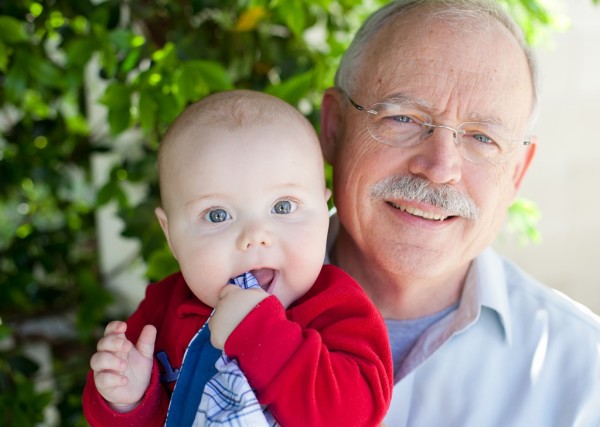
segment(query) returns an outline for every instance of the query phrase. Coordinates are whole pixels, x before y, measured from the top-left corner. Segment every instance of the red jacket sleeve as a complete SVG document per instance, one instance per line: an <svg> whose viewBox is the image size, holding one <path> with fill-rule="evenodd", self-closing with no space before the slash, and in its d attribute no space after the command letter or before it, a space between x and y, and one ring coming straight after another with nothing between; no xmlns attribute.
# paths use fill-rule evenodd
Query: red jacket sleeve
<svg viewBox="0 0 600 427"><path fill-rule="evenodd" d="M93 377L93 372L89 371L86 385L83 394L83 409L87 422L93 427L103 427L138 426L159 427L164 425L164 421L169 404L169 400L163 387L160 385L158 369L155 362L152 374L151 381L145 395L140 403L134 410L127 413L120 413L112 409L96 389ZM164 416L157 416L157 414L165 414Z"/></svg>
<svg viewBox="0 0 600 427"><path fill-rule="evenodd" d="M254 308L226 341L225 351L230 357L236 358L261 403L269 405L269 409L282 426L378 426L389 408L393 384L392 358L385 324L380 314L357 283L335 266L325 266L310 291L286 311L275 297L269 297Z"/></svg>
<svg viewBox="0 0 600 427"><path fill-rule="evenodd" d="M145 298L127 321L126 336L135 344L145 324L154 324L158 330L155 351L166 350L174 367L180 367L187 343L205 321L211 309L198 301L189 290L180 274L175 274L147 287ZM134 410L128 413L120 413L113 410L98 392L95 386L92 372L89 373L82 400L84 414L91 427L152 426L164 426L170 398L168 391L159 380L160 374L158 364L155 358L150 385L140 403Z"/></svg>

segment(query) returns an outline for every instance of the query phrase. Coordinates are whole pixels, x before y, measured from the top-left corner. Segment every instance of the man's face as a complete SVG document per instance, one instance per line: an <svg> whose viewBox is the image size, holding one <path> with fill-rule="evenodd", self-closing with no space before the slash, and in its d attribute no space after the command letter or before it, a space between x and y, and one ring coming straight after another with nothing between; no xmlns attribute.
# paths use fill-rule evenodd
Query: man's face
<svg viewBox="0 0 600 427"><path fill-rule="evenodd" d="M455 280L466 272L470 261L492 242L501 227L533 152L522 147L508 160L499 164L471 162L462 157L454 143L452 131L439 127L418 145L408 148L393 147L375 140L367 130L367 114L357 110L339 96L337 100L339 125L329 136L334 135L335 142L324 140L324 153L334 168L334 196L342 227L341 238L348 238L348 244L338 250L354 251L353 259L360 259L366 268L382 269L408 279ZM414 17L414 11L380 31L369 44L358 79L359 87L349 96L365 107L399 97L414 100L435 123L455 127L460 123L477 120L499 122L516 137L524 140L532 102L532 88L525 56L509 32L494 21L484 32L476 28L466 32L455 31L442 22L427 22ZM407 201L390 196L372 197L373 188L384 180L403 176L419 177L434 185L447 185L473 201L479 212L478 220L465 218L427 203ZM352 271L360 281L364 271Z"/></svg>
<svg viewBox="0 0 600 427"><path fill-rule="evenodd" d="M242 129L231 130L206 126L200 131L184 133L170 150L161 179L165 179L165 210L157 209L157 215L189 287L200 300L212 307L217 303L219 293L230 278L251 270L265 291L276 296L285 307L308 291L314 282L323 263L328 222L327 197L323 175L323 164L317 141L301 126L287 119L284 123L246 126Z"/></svg>

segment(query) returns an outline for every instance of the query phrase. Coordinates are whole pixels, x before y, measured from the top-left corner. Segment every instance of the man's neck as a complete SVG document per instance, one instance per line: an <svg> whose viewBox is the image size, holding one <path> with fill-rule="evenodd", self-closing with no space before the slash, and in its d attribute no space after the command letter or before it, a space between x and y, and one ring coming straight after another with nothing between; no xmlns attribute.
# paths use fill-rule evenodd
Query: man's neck
<svg viewBox="0 0 600 427"><path fill-rule="evenodd" d="M375 259L367 259L345 232L341 229L330 256L331 262L348 272L363 288L377 307L385 319L413 319L433 314L442 310L454 304L459 300L469 265L465 266L458 271L440 277L432 276L427 276L427 272L421 272L417 275L401 266L390 265L390 262L383 263Z"/></svg>

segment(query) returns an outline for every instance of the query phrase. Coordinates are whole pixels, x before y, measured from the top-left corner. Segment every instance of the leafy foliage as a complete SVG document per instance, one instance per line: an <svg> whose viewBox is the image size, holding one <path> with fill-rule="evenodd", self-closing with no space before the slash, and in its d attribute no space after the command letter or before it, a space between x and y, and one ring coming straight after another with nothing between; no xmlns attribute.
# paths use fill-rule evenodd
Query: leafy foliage
<svg viewBox="0 0 600 427"><path fill-rule="evenodd" d="M299 107L316 125L321 94L332 82L337 62L363 18L385 0L188 0L179 2L117 1L20 0L0 2L0 414L0 425L29 426L41 421L50 407L55 407L56 424L67 426L85 425L79 406L89 359L114 297L105 287L110 279L99 268L96 214L103 206L115 206L124 222L123 237L139 240L149 280L157 279L177 268L152 213L158 201L155 157L159 140L171 122L188 103L213 92L233 88L249 88L267 91ZM532 41L540 28L552 28L554 20L538 0L504 0L522 21ZM52 390L40 390L40 364L26 351L30 342L45 342L52 356ZM113 159L109 172L100 176L93 162L100 157ZM142 189L143 197L132 197L131 187ZM59 319L60 328L52 327L52 319Z"/></svg>
<svg viewBox="0 0 600 427"><path fill-rule="evenodd" d="M536 205L531 201L524 199L517 199L509 209L509 213L507 227L508 231L515 233L518 237L520 243L525 244L529 242L539 242L541 238L540 232L537 225L541 215Z"/></svg>

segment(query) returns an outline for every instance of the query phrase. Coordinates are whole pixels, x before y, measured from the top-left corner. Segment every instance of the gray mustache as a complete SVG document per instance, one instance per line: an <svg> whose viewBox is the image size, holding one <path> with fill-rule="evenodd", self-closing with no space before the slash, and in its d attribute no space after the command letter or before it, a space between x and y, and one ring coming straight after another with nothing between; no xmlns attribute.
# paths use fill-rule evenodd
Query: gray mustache
<svg viewBox="0 0 600 427"><path fill-rule="evenodd" d="M420 202L429 204L465 218L473 220L477 220L479 216L479 211L473 200L449 185L439 185L433 184L426 179L414 176L389 177L377 183L370 189L369 194L372 198L379 199L402 199L406 201Z"/></svg>

